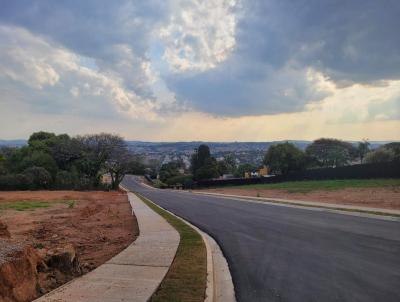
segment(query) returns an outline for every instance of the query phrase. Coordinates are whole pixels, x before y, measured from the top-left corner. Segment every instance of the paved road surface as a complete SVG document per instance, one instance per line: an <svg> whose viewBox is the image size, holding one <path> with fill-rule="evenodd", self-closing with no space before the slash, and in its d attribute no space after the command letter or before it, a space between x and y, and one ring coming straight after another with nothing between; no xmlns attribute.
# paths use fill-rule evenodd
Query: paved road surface
<svg viewBox="0 0 400 302"><path fill-rule="evenodd" d="M124 186L139 193L165 208L186 219L214 237L220 245L230 266L238 301L245 302L268 301L299 301L306 302L353 301L400 302L400 222L353 216L327 212L265 204L258 204L212 196L152 189L140 185L131 177L125 177Z"/></svg>

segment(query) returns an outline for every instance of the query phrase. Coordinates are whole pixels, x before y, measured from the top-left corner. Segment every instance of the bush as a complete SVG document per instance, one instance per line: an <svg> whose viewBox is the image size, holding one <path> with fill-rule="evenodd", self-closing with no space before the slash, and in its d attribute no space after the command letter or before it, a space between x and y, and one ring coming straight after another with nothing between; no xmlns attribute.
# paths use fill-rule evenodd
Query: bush
<svg viewBox="0 0 400 302"><path fill-rule="evenodd" d="M1 175L0 178L0 190L25 190L34 189L34 180L31 174L8 174L6 175Z"/></svg>
<svg viewBox="0 0 400 302"><path fill-rule="evenodd" d="M23 174L27 177L32 177L33 183L32 183L34 188L36 189L41 188L49 188L51 184L52 180L51 174L44 168L42 167L35 167L35 166L29 168L25 170Z"/></svg>
<svg viewBox="0 0 400 302"><path fill-rule="evenodd" d="M59 171L56 176L55 183L56 188L61 189L67 189L76 188L80 182L77 174L73 172L65 171Z"/></svg>
<svg viewBox="0 0 400 302"><path fill-rule="evenodd" d="M395 155L393 151L385 148L380 148L376 150L368 153L367 153L365 157L365 162L368 163L379 163L390 162L394 160L395 159Z"/></svg>
<svg viewBox="0 0 400 302"><path fill-rule="evenodd" d="M168 185L164 183L158 179L155 179L153 183L154 187L162 189L168 188Z"/></svg>
<svg viewBox="0 0 400 302"><path fill-rule="evenodd" d="M192 182L193 178L192 175L179 175L170 178L166 180L166 183L168 186L181 185L185 186L187 183Z"/></svg>

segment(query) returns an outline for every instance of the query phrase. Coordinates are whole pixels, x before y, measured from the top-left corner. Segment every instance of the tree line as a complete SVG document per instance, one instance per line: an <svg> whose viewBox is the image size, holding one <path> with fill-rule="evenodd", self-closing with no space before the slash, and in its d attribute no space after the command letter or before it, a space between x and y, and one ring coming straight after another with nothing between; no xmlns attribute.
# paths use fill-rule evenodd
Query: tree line
<svg viewBox="0 0 400 302"><path fill-rule="evenodd" d="M400 161L400 143L388 143L375 150L371 150L370 144L367 140L360 142L356 145L351 143L335 139L326 138L322 138L314 141L303 150L299 148L294 144L289 142L280 143L270 146L263 159L263 164L268 166L270 173L279 175L283 175L300 170L329 167L338 167L348 165L355 163L376 163L383 162ZM245 172L249 172L256 171L258 167L249 163L238 165L231 154L218 161L211 155L209 147L203 143L194 152L191 157L191 163L189 173L184 172L184 162L174 161L162 165L159 171L159 180L155 183L160 187L165 187L179 184L188 186L195 181L217 178L225 174L231 174L235 177L244 177Z"/></svg>
<svg viewBox="0 0 400 302"><path fill-rule="evenodd" d="M40 131L32 134L29 138L27 145L19 148L5 147L0 148L0 189L7 190L22 189L117 189L125 173L144 174L144 167L140 160L131 154L123 138L117 135L104 133L71 137L66 134L57 135L53 133ZM110 177L110 183L103 183L102 178L105 173Z"/></svg>
<svg viewBox="0 0 400 302"><path fill-rule="evenodd" d="M236 177L244 177L245 172L252 172L257 170L257 166L247 163L238 165L236 161L232 155L227 155L221 161L212 156L209 147L204 144L200 145L191 156L189 171L182 161L173 161L162 165L158 168L152 164L152 169L145 166L140 158L132 154L123 138L117 135L104 133L71 137L66 134L57 135L53 133L40 131L31 135L26 146L18 148L4 147L0 148L0 190L29 189L117 189L125 174L151 174L155 177L158 171L159 178L154 182L157 186L162 187L173 186L178 184L189 185L195 181L217 178L225 174L230 174ZM266 152L263 162L273 174L286 174L300 170L324 167L337 167L357 163L372 163L400 161L400 143L390 143L371 151L369 141L361 141L358 145L334 139L322 138L312 142L304 151L293 144L288 142L272 145ZM108 184L102 181L104 174L111 180Z"/></svg>
<svg viewBox="0 0 400 302"><path fill-rule="evenodd" d="M269 148L264 158L264 164L270 168L271 173L278 174L287 174L291 172L307 169L330 167L338 167L348 165L355 163L374 163L400 161L400 143L389 143L382 146L375 150L370 150L370 145L368 141L359 142L357 146L347 142L335 139L322 138L314 141L306 147L305 151L298 148L293 144L288 142L274 145Z"/></svg>

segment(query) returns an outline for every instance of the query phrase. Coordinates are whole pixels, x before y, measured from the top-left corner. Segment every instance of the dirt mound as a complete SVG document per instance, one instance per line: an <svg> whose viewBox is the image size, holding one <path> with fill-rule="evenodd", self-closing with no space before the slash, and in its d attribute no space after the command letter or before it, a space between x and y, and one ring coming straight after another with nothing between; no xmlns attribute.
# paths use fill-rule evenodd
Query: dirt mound
<svg viewBox="0 0 400 302"><path fill-rule="evenodd" d="M40 295L40 287L38 279L37 267L41 260L35 250L29 245L21 243L16 243L9 240L0 239L0 302L22 302L31 301Z"/></svg>
<svg viewBox="0 0 400 302"><path fill-rule="evenodd" d="M0 302L28 302L51 290L56 288L78 276L82 275L84 269L82 269L74 247L70 244L52 249L41 249L37 250L25 243L19 243L9 240L0 239Z"/></svg>
<svg viewBox="0 0 400 302"><path fill-rule="evenodd" d="M5 224L0 220L0 238L10 238L10 233L9 233L7 225Z"/></svg>

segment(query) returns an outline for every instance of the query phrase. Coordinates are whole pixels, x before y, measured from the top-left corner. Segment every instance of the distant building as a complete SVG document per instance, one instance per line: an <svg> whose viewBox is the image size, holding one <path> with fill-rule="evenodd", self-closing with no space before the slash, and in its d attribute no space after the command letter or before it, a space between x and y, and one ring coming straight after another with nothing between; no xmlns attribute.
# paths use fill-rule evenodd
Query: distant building
<svg viewBox="0 0 400 302"><path fill-rule="evenodd" d="M222 179L230 179L234 178L234 175L232 174L223 174L222 177Z"/></svg>
<svg viewBox="0 0 400 302"><path fill-rule="evenodd" d="M268 167L264 165L260 170L259 168L259 176L260 176L264 177L269 175L269 167Z"/></svg>

